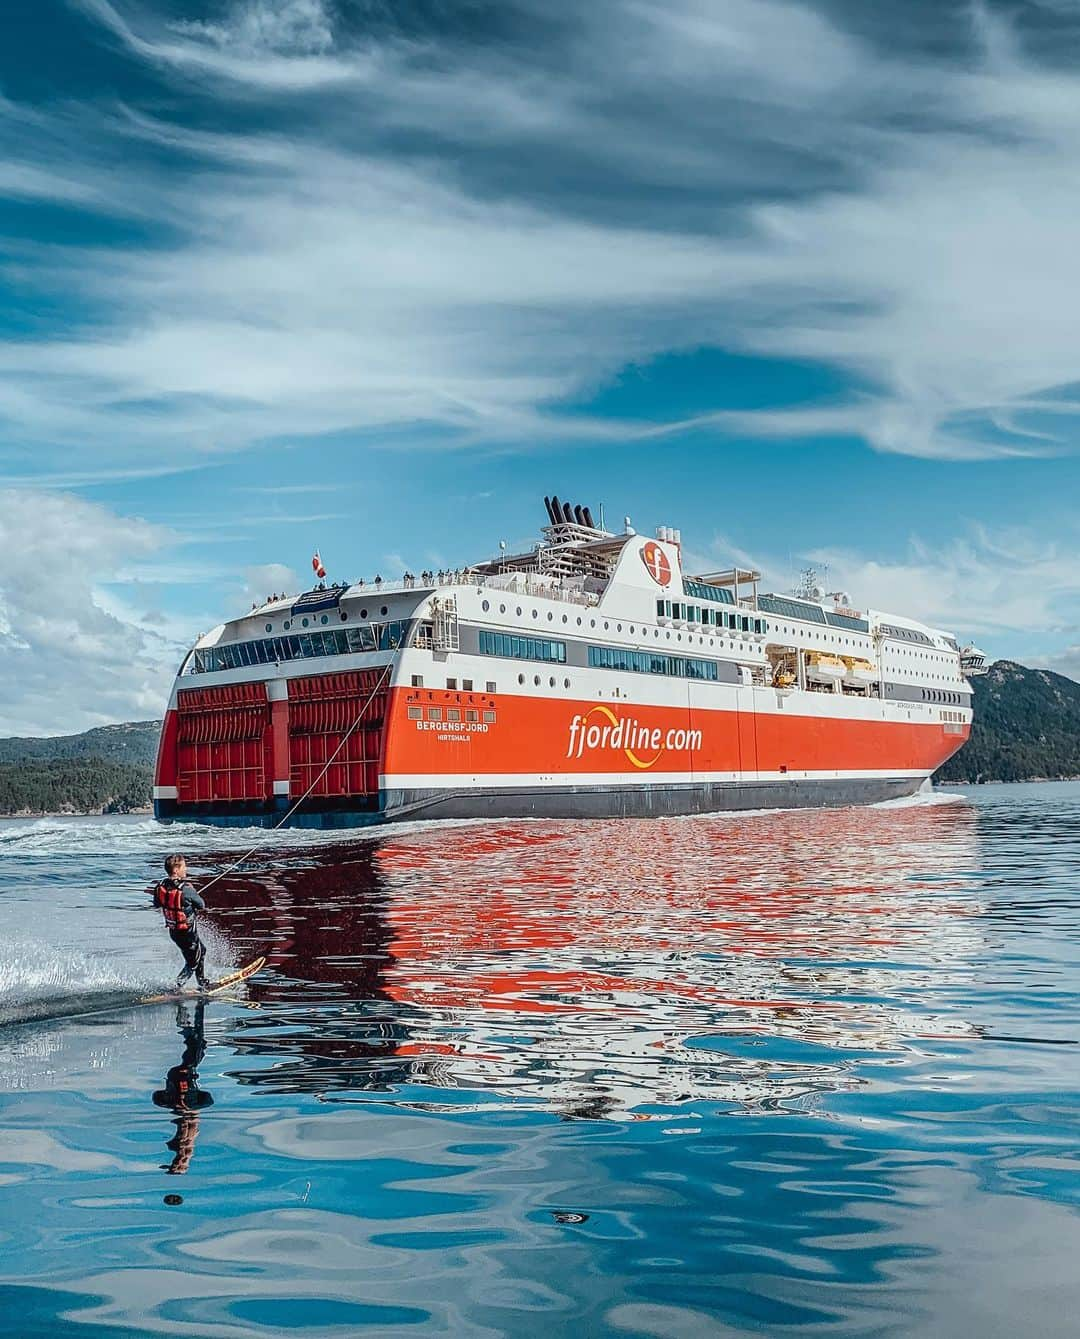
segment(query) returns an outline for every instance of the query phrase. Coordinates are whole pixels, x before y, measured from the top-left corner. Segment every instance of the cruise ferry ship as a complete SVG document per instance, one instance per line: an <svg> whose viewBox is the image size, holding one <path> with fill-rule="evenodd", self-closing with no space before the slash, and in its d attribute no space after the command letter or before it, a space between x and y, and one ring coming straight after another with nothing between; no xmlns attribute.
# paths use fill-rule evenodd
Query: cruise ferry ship
<svg viewBox="0 0 1080 1339"><path fill-rule="evenodd" d="M683 567L680 533L664 525L651 537L598 527L590 510L546 497L547 523L536 546L458 571L408 575L401 581L319 586L295 597L275 598L199 638L179 669L164 720L155 775L154 806L158 819L241 825L338 827L429 818L673 815L746 808L823 806L883 800L913 794L968 737L972 717L970 675L986 672L981 652L911 618L852 607L848 596L805 585L798 595L761 593L759 572L739 568L691 575Z"/></svg>

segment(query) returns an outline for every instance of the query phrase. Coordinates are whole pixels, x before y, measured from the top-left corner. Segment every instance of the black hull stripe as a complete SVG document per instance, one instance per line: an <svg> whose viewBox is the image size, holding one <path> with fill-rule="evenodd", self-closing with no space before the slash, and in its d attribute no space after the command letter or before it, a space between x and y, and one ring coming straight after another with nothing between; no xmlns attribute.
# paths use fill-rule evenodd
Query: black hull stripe
<svg viewBox="0 0 1080 1339"><path fill-rule="evenodd" d="M890 778L806 780L630 787L571 787L446 791L395 790L382 793L378 807L349 806L349 801L331 806L313 804L291 817L288 827L334 829L419 820L490 818L548 818L553 819L678 816L743 810L836 807L877 802L914 795L924 783L923 776ZM280 821L281 810L253 806L246 812L232 805L186 805L173 800L155 801L155 816L161 821L195 822L218 826L273 827Z"/></svg>

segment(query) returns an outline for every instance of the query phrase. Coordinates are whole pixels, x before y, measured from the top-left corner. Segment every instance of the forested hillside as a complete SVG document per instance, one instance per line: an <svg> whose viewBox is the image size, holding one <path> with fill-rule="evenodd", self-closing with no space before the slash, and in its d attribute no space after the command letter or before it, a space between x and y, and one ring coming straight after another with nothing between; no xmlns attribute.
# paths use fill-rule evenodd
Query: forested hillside
<svg viewBox="0 0 1080 1339"><path fill-rule="evenodd" d="M0 738L0 764L82 758L89 758L153 768L161 722L153 720L104 726L76 735L22 738L18 737Z"/></svg>
<svg viewBox="0 0 1080 1339"><path fill-rule="evenodd" d="M111 762L95 758L77 758L0 764L0 814L129 812L150 805L152 770L147 767Z"/></svg>
<svg viewBox="0 0 1080 1339"><path fill-rule="evenodd" d="M1003 660L995 663L986 676L973 680L976 712L971 737L962 750L945 764L934 779L953 782L1012 781L1040 778L1080 777L1080 683L1061 675Z"/></svg>
<svg viewBox="0 0 1080 1339"><path fill-rule="evenodd" d="M37 738L0 738L0 814L125 812L150 806L152 774L161 722L144 721L102 727L77 735Z"/></svg>

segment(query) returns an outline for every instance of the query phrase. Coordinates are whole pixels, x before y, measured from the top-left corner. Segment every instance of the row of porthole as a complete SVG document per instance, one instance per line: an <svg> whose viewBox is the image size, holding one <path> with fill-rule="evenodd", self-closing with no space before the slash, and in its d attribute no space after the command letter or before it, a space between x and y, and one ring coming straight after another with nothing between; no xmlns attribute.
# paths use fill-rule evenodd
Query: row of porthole
<svg viewBox="0 0 1080 1339"><path fill-rule="evenodd" d="M533 682L535 686L540 686L542 682L542 676L538 675L533 675ZM519 672L518 679L519 685L526 685L526 675ZM549 686L554 689L557 685L557 681L555 676L549 676ZM569 689L572 683L568 677L563 680L564 688Z"/></svg>
<svg viewBox="0 0 1080 1339"><path fill-rule="evenodd" d="M313 624L313 620L306 616L301 618L301 627L306 628ZM291 628L294 620L284 620L282 630L288 632ZM327 625L329 621L329 614L323 614L318 621L323 625ZM349 616L346 611L340 611L340 620L343 622L347 621ZM360 616L363 620L368 618L368 610L365 608L360 610ZM272 623L266 623L265 630L268 634L274 632ZM386 616L388 612L388 606L381 606L380 611L380 616Z"/></svg>

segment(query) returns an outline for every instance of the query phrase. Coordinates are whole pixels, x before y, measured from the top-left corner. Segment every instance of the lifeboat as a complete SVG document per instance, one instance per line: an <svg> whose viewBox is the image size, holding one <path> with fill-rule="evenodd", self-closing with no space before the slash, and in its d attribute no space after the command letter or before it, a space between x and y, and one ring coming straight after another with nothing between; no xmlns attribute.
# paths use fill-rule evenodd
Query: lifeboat
<svg viewBox="0 0 1080 1339"><path fill-rule="evenodd" d="M843 658L829 653L812 651L806 654L807 677L819 681L838 682L844 679L848 672L848 668Z"/></svg>
<svg viewBox="0 0 1080 1339"><path fill-rule="evenodd" d="M877 682L879 677L878 667L872 662L863 658L846 656L842 657L846 670L843 680L848 685L863 687Z"/></svg>

